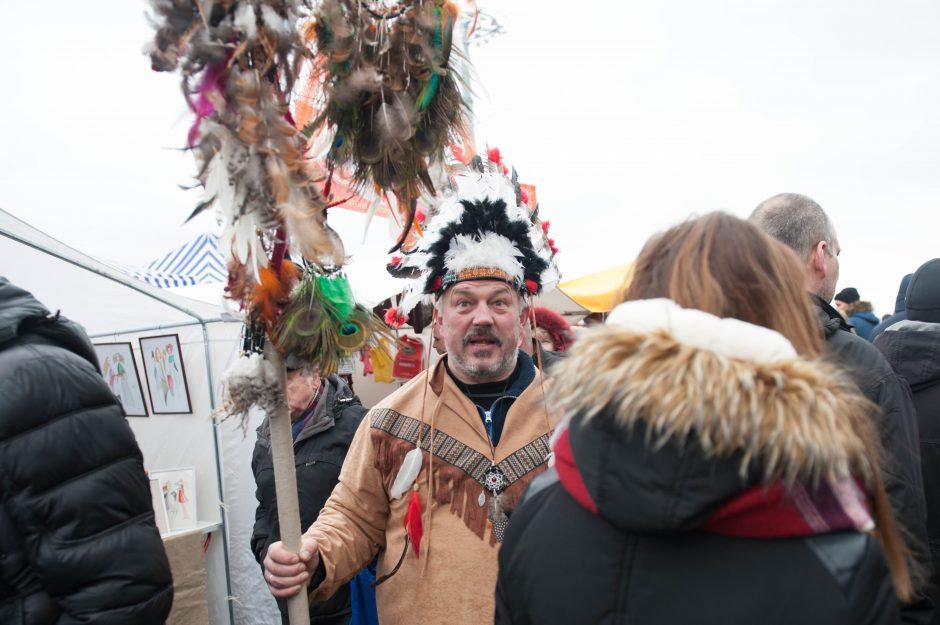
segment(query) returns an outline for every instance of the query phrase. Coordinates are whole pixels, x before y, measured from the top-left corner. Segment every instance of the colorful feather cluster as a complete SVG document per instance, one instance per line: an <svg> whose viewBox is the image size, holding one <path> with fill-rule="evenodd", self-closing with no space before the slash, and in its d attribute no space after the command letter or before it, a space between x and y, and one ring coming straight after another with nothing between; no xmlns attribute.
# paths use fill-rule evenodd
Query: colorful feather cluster
<svg viewBox="0 0 940 625"><path fill-rule="evenodd" d="M338 271L346 259L342 242L326 222L327 203L319 188L325 181L310 164L307 136L296 127L290 109L292 91L305 63L316 57L298 26L312 15L310 0L151 0L151 21L157 32L149 51L154 71L181 71L184 96L195 117L187 138L187 148L193 151L199 166L197 178L204 190L203 199L189 218L213 206L224 228L222 245L230 254L228 296L242 304L254 341L225 378L225 397L231 411L244 417L252 404L270 410L279 385L260 357L265 335L282 352L318 362L324 376L334 372L341 357L364 347L376 328L389 332L381 322L353 301L347 280Z"/></svg>
<svg viewBox="0 0 940 625"><path fill-rule="evenodd" d="M419 196L436 194L434 164L443 164L451 142L463 143L468 135L464 126L465 106L458 84L459 76L454 70L456 54L452 46L459 10L447 0L402 0L394 5L356 0L322 0L308 32L316 47L317 55L309 81L316 87L307 90L308 97L322 96L314 105L300 102L318 112L305 127L306 134L320 136L331 177L336 168L349 170L350 177L362 189L377 188L379 195L391 193L396 199L404 228L394 249L400 249L411 228Z"/></svg>
<svg viewBox="0 0 940 625"><path fill-rule="evenodd" d="M355 302L347 279L340 273L326 273L314 266L309 266L291 296L290 301L284 308L270 338L281 351L318 363L321 375L326 376L336 372L341 358L366 347L367 343L378 345L387 344L376 340L381 335L395 342L392 332L370 311Z"/></svg>
<svg viewBox="0 0 940 625"><path fill-rule="evenodd" d="M299 254L312 261L340 267L344 259L343 244L326 223L325 202L305 164L306 138L294 125L289 112L290 95L304 59L310 56L297 25L310 8L303 0L232 0L228 1L152 0L152 21L158 32L150 52L153 69L163 71L181 70L184 95L196 118L188 134L188 145L199 162L198 180L204 188L204 198L192 215L214 205L224 226L223 243L235 262L232 268L249 280L261 281L262 268L284 256L286 234Z"/></svg>

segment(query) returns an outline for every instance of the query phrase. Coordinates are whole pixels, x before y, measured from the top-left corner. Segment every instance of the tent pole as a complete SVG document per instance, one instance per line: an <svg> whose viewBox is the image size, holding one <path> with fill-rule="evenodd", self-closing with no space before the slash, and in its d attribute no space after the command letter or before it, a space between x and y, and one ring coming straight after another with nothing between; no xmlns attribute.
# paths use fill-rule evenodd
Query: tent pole
<svg viewBox="0 0 940 625"><path fill-rule="evenodd" d="M127 334L134 334L146 332L190 326L194 325L194 321L185 321L169 324L163 324L155 326L151 326L131 329L127 329L96 333L88 335L90 339L111 337L116 335ZM203 325L210 323L216 323L230 321L227 319L220 317L198 321ZM236 321L234 318L231 321Z"/></svg>
<svg viewBox="0 0 940 625"><path fill-rule="evenodd" d="M217 483L221 524L221 533L223 544L223 550L226 590L226 603L229 615L229 625L235 625L234 610L230 568L227 509L225 505L222 458L222 452L219 434L219 422L215 415L214 382L212 372L208 330L206 322L201 322L203 337L209 395L210 412L212 420L213 441L216 459Z"/></svg>
<svg viewBox="0 0 940 625"><path fill-rule="evenodd" d="M127 278L110 274L103 270L78 261L58 253L46 247L4 230L0 234L27 246L45 253L58 259L98 275L103 278L113 281L133 290L147 297L158 301L165 305L191 317L202 323L204 320L196 313L184 307L160 298L134 282L140 282L135 278Z"/></svg>

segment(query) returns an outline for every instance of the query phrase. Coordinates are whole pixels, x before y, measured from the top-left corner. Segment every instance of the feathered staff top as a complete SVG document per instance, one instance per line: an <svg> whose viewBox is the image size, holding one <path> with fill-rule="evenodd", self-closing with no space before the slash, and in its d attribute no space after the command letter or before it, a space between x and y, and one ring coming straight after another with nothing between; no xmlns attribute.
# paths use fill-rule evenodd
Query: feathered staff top
<svg viewBox="0 0 940 625"><path fill-rule="evenodd" d="M259 349L267 335L279 350L318 361L325 376L335 370L340 357L364 347L372 332L388 330L366 310L354 302L346 279L338 270L346 258L341 240L326 223L326 202L308 165L307 138L296 126L289 109L291 92L305 62L315 57L297 25L309 16L309 0L151 0L156 37L150 51L153 68L159 71L181 70L184 94L196 118L188 134L188 144L201 164L198 178L204 189L204 198L191 217L214 204L224 225L223 244L230 252L228 295L247 309L250 346L245 352ZM292 258L307 261L294 263L287 259L288 246L293 246Z"/></svg>
<svg viewBox="0 0 940 625"><path fill-rule="evenodd" d="M381 11L372 3L349 0L322 0L307 34L315 45L317 54L314 69L297 110L302 118L308 136L317 135L332 177L334 168L349 167L349 175L359 188L394 194L405 225L395 249L399 249L410 231L419 195L435 195L436 189L429 166L443 164L449 143L463 141L468 135L464 122L466 105L458 88L459 74L454 71L455 52L452 43L459 14L456 6L446 0L402 0Z"/></svg>
<svg viewBox="0 0 940 625"><path fill-rule="evenodd" d="M454 176L454 188L444 193L440 205L424 224L423 234L413 252L394 257L388 268L393 275L412 279L395 314L400 320L422 300L432 298L454 283L467 280L494 279L505 281L522 293L534 295L555 285L560 278L554 258L556 250L547 238L547 222L538 221L537 209L530 209L523 191L502 163L497 150L491 150L486 158L475 157L468 168Z"/></svg>
<svg viewBox="0 0 940 625"><path fill-rule="evenodd" d="M248 288L236 289L232 296L244 302L252 297L250 283L262 280L262 268L269 266L279 278L288 236L300 255L314 262L340 266L345 256L340 238L326 225L325 202L305 166L306 137L296 128L289 111L290 94L303 60L310 56L297 26L308 7L304 0L238 0L223 2L199 2L192 0L151 0L153 11L151 21L158 32L150 51L153 69L163 71L181 70L185 98L196 117L187 139L200 165L198 180L204 188L204 198L190 218L211 205L217 209L224 227L223 244L231 254L230 277Z"/></svg>

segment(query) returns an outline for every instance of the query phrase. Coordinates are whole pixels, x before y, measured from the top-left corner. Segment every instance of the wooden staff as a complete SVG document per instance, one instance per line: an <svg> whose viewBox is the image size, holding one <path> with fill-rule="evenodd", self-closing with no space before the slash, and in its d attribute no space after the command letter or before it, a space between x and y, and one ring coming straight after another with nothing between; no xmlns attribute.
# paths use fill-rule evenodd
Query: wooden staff
<svg viewBox="0 0 940 625"><path fill-rule="evenodd" d="M264 357L278 373L281 400L273 414L268 414L270 427L271 446L281 541L286 549L299 554L301 534L298 496L290 416L286 400L286 382L285 369L282 356L273 345L271 340L266 340L264 348ZM307 583L303 582L299 593L287 599L289 621L290 625L309 625L309 602L307 596Z"/></svg>

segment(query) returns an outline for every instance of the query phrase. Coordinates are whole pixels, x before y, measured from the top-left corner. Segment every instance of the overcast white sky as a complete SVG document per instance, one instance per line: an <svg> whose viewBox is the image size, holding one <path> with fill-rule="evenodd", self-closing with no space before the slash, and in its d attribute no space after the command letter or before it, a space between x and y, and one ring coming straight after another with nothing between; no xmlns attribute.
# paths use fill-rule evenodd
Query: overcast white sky
<svg viewBox="0 0 940 625"><path fill-rule="evenodd" d="M507 32L470 52L481 87L476 106L479 139L499 147L525 181L536 185L543 214L552 220L562 272L570 278L632 259L649 236L693 214L720 208L744 217L767 196L784 191L803 192L820 202L835 222L843 249L840 288L853 285L883 313L892 311L899 278L940 253L940 8L933 2L878 3L843 0L620 2L569 3L479 0L480 7L498 17ZM215 224L208 215L183 229L180 225L199 198L176 188L195 173L190 155L170 149L183 144L190 119L180 95L178 76L152 73L142 49L152 35L140 0L101 0L97 2L2 0L0 7L0 58L5 59L0 138L0 207L75 247L100 257L142 264Z"/></svg>

